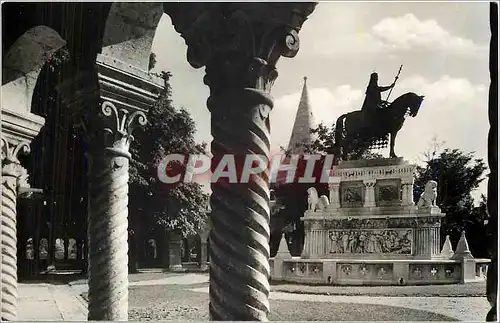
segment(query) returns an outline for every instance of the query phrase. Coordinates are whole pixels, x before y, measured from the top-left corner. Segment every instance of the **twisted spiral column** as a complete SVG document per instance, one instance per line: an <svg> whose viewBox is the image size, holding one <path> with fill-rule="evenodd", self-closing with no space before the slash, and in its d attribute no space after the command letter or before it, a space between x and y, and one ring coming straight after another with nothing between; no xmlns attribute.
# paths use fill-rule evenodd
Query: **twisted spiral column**
<svg viewBox="0 0 500 323"><path fill-rule="evenodd" d="M270 235L270 195L267 174L251 176L249 182L233 184L221 181L212 184L212 229L210 235L210 303L209 308L211 320L253 320L266 321L269 310L269 298L270 286L268 280L270 273L269 259L270 255L269 243ZM224 155L234 155L237 165L248 155L256 155L267 165L270 152L270 128L267 114L272 106L272 101L264 91L252 89L241 89L210 97L208 106L212 113L212 153L216 162ZM268 111L262 116L263 109Z"/></svg>
<svg viewBox="0 0 500 323"><path fill-rule="evenodd" d="M146 121L144 113L130 114L125 110L118 110L108 102L103 102L101 118L109 122L108 127L100 130L105 134L103 137L96 135L90 138L91 149L89 153L89 215L88 219L89 265L88 320L128 321L128 189L130 152L128 152L130 142L133 138L131 134L133 128L131 123L138 117L139 124L144 125Z"/></svg>
<svg viewBox="0 0 500 323"><path fill-rule="evenodd" d="M165 12L171 17L173 26L186 41L188 62L195 68L206 67L204 81L211 89L207 105L212 114L212 152L215 166L225 154L235 156L238 180L245 158L250 157L268 166L270 150L270 134L269 115L273 104L269 94L277 75L276 64L281 56L292 58L297 54L300 46L298 32L306 19L314 11L315 3L266 3L258 4L232 3L216 4L200 3L195 6L173 3L164 5ZM211 320L243 320L266 321L269 311L269 284L270 194L267 173L252 175L247 183L232 183L220 180L212 184L211 207L212 211L210 241L210 298L209 311Z"/></svg>
<svg viewBox="0 0 500 323"><path fill-rule="evenodd" d="M1 272L2 290L2 302L1 317L2 321L11 321L16 320L17 314L17 299L18 295L17 288L17 231L16 227L17 223L16 219L17 215L16 211L17 191L17 176L6 170L7 166L2 169L2 233L2 268Z"/></svg>
<svg viewBox="0 0 500 323"><path fill-rule="evenodd" d="M2 258L1 261L1 317L2 321L12 321L17 319L17 300L18 296L17 283L17 202L19 188L24 187L29 187L27 171L20 164L17 156L21 153L27 153L30 151L28 142L21 142L13 144L3 137L1 143L2 171L2 184L1 188L2 194L1 235Z"/></svg>
<svg viewBox="0 0 500 323"><path fill-rule="evenodd" d="M88 230L89 242L89 289L88 320L128 320L128 182L129 176L128 172L129 164L128 158L118 152L106 149L104 153L96 156L92 156L90 185Z"/></svg>

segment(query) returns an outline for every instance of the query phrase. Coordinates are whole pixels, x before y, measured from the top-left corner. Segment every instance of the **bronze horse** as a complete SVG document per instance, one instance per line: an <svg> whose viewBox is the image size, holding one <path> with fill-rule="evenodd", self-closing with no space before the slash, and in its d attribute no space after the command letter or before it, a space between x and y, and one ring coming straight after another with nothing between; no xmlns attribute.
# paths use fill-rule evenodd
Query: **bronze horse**
<svg viewBox="0 0 500 323"><path fill-rule="evenodd" d="M397 134L402 127L407 114L412 117L416 117L424 97L411 92L407 92L399 97L386 107L378 109L373 115L367 113L360 110L341 115L337 120L335 132L335 161L341 156L344 161L348 154L355 139L366 142L378 138L385 138L390 134L390 158L395 158L397 157L394 151L395 141Z"/></svg>

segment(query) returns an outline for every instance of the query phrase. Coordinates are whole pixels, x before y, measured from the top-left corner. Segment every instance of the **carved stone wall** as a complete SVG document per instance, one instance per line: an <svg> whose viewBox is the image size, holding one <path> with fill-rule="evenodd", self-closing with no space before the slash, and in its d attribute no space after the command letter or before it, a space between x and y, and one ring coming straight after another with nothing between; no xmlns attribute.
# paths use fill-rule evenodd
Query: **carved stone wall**
<svg viewBox="0 0 500 323"><path fill-rule="evenodd" d="M374 229L370 230L332 230L328 231L328 235L327 252L331 254L363 254L367 253L376 254L403 254L408 255L412 254L413 230L409 229L393 229L379 230Z"/></svg>
<svg viewBox="0 0 500 323"><path fill-rule="evenodd" d="M346 257L350 258L361 257L373 259L379 257L386 259L392 258L403 259L429 259L440 256L440 225L442 214L423 214L419 216L407 216L401 215L397 217L329 218L331 217L304 218L305 241L302 258L341 258Z"/></svg>
<svg viewBox="0 0 500 323"><path fill-rule="evenodd" d="M356 182L342 183L340 185L340 192L341 196L340 200L340 204L342 208L355 207L363 207L363 202L365 198L365 189L362 181L354 181Z"/></svg>
<svg viewBox="0 0 500 323"><path fill-rule="evenodd" d="M449 264L409 264L409 282L430 282L434 281L447 282L459 282L461 278L461 263L451 263Z"/></svg>

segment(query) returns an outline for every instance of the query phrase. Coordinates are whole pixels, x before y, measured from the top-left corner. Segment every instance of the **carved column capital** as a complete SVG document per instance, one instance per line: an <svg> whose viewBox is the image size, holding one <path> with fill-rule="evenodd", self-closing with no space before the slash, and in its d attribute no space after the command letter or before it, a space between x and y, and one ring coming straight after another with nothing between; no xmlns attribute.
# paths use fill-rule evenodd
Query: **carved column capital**
<svg viewBox="0 0 500 323"><path fill-rule="evenodd" d="M375 180L363 180L363 184L366 186L364 187L371 188L375 187L377 181Z"/></svg>
<svg viewBox="0 0 500 323"><path fill-rule="evenodd" d="M194 68L206 67L205 83L210 86L212 95L221 91L225 91L229 88L256 88L268 92L277 76L275 66L280 56L294 57L299 49L299 43L298 32L307 17L314 9L316 3L189 3L165 3L165 12L171 17L174 27L185 40L188 47L187 54L188 61Z"/></svg>
<svg viewBox="0 0 500 323"><path fill-rule="evenodd" d="M404 185L413 185L414 183L414 178L412 177L410 178L402 178L401 180L401 184Z"/></svg>
<svg viewBox="0 0 500 323"><path fill-rule="evenodd" d="M145 112L137 110L132 111L122 108L118 109L112 102L105 101L100 104L100 111L93 120L94 124L92 127L94 131L91 132L92 135L102 138L102 143L107 151L130 158L130 154L128 152L131 140L133 142L133 131L139 127L147 124ZM96 125L100 125L98 129L94 129Z"/></svg>
<svg viewBox="0 0 500 323"><path fill-rule="evenodd" d="M1 144L2 176L2 181L3 183L9 180L9 178L16 178L16 189L23 187L29 187L28 180L28 173L26 169L22 167L18 159L19 155L24 154L28 154L30 151L30 146L28 142L21 141L13 143L5 138L1 138Z"/></svg>
<svg viewBox="0 0 500 323"><path fill-rule="evenodd" d="M328 183L329 190L330 189L336 189L338 190L340 186L340 183L336 183L336 182L334 183Z"/></svg>

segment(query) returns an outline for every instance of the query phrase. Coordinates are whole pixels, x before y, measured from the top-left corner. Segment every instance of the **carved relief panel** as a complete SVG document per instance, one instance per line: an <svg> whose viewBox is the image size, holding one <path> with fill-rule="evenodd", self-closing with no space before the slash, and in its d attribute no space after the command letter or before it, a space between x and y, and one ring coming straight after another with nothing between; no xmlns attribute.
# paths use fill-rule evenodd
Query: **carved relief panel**
<svg viewBox="0 0 500 323"><path fill-rule="evenodd" d="M362 181L356 181L354 182L344 182L340 184L341 200L341 207L362 207L364 199L364 185Z"/></svg>
<svg viewBox="0 0 500 323"><path fill-rule="evenodd" d="M444 280L459 281L461 277L461 269L460 264L445 264L447 265L439 264L410 264L409 268L410 276L410 280L415 281L423 280L421 281L438 280L442 281Z"/></svg>
<svg viewBox="0 0 500 323"><path fill-rule="evenodd" d="M383 230L375 230L332 230L328 232L328 240L327 251L332 254L364 254L368 253L377 254L397 254L408 255L412 253L413 230L409 229Z"/></svg>
<svg viewBox="0 0 500 323"><path fill-rule="evenodd" d="M397 179L385 179L383 180L378 180L375 187L375 197L377 206L382 206L401 205L402 198L401 185L401 180Z"/></svg>

